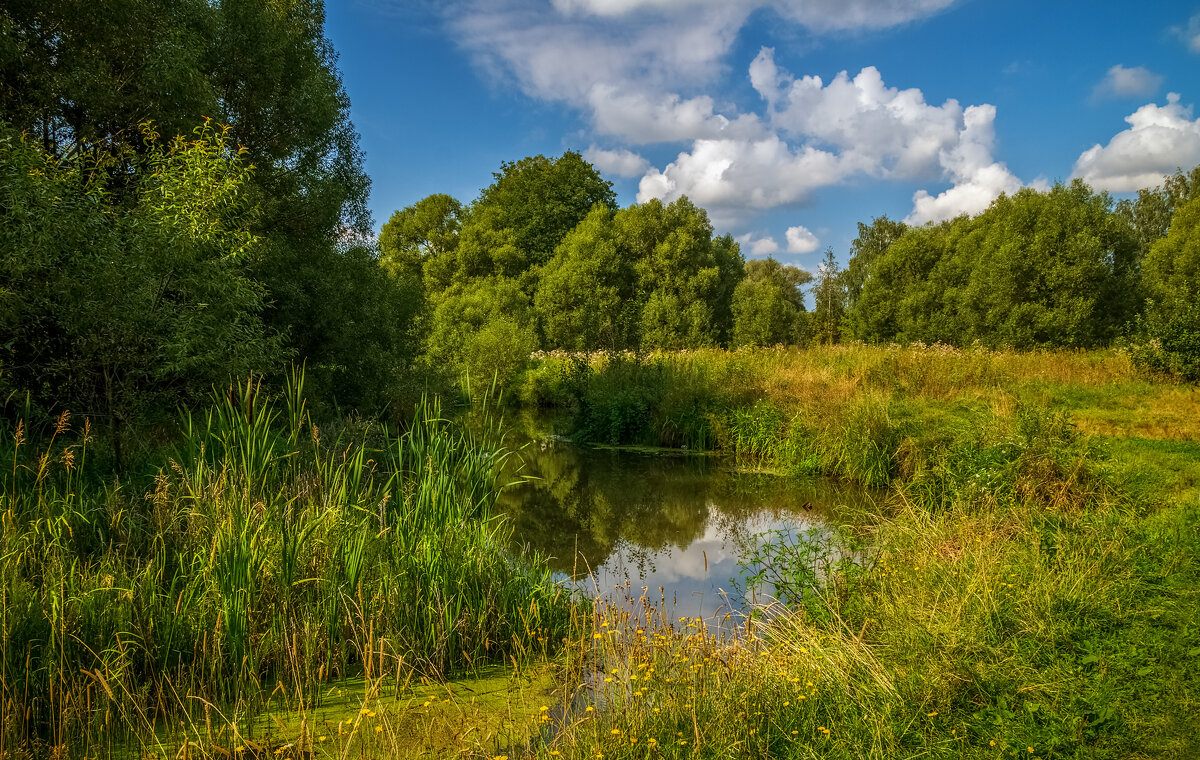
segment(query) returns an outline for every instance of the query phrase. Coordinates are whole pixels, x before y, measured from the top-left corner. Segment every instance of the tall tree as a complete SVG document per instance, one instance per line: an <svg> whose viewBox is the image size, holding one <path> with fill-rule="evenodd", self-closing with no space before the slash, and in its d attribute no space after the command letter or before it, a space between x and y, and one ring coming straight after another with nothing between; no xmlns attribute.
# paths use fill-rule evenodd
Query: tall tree
<svg viewBox="0 0 1200 760"><path fill-rule="evenodd" d="M372 229L366 203L369 186L332 47L324 35L324 9L321 0L32 0L13 0L0 9L0 119L36 137L48 153L65 158L78 154L119 156L146 152L138 125L150 121L166 136L185 135L208 118L229 127L229 136L254 168L246 190L249 203L258 209L251 224L263 251L253 262L252 278L267 287L265 321L286 339L294 356L308 360L313 386L323 385L336 395L358 384L347 368L361 363L360 348L339 339L340 324L372 322L378 316L359 309L373 297L353 292L361 282L368 291L375 286L358 277L341 278L350 290L328 299L327 274L361 270L363 250L346 242L368 238ZM134 195L142 176L112 168L113 191L125 186ZM364 401L350 392L337 399L345 404Z"/></svg>
<svg viewBox="0 0 1200 760"><path fill-rule="evenodd" d="M858 222L858 236L852 241L849 261L843 276L847 295L847 307L853 309L859 298L866 282L871 277L873 264L886 253L889 246L899 238L908 227L902 222L891 221L886 215L874 219L870 225Z"/></svg>
<svg viewBox="0 0 1200 760"><path fill-rule="evenodd" d="M812 320L814 340L823 345L830 345L840 342L842 334L842 323L845 312L845 289L842 279L842 273L836 261L832 248L827 248L813 285L814 309Z"/></svg>

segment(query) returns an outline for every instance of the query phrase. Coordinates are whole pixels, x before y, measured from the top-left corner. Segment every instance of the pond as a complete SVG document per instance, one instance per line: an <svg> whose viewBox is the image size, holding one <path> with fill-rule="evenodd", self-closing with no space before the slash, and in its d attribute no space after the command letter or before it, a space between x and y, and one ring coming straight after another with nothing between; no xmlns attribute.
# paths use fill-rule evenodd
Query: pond
<svg viewBox="0 0 1200 760"><path fill-rule="evenodd" d="M527 481L504 490L499 509L513 522L514 540L548 556L550 568L581 591L617 604L646 593L652 601L665 602L667 614L712 619L745 606L744 593L738 593L739 562L753 548L755 537L771 531L806 532L826 530L833 508L871 498L861 490L823 479L795 479L767 473L738 471L722 460L707 456L580 447L551 436L528 444L519 451Z"/></svg>

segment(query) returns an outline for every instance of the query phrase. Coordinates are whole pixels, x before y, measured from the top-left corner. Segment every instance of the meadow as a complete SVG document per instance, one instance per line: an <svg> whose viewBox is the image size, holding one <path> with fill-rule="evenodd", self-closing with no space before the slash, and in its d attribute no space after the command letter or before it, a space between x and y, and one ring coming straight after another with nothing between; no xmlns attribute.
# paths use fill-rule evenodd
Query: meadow
<svg viewBox="0 0 1200 760"><path fill-rule="evenodd" d="M836 518L845 543L863 551L819 575L808 571L820 548L785 542L764 545L756 568L789 582L790 593L742 642L723 642L694 620L602 638L618 670L606 684L622 708L602 711L563 736L563 756L579 757L660 755L730 757L1193 757L1200 751L1200 625L1200 396L1195 388L1141 375L1117 352L1018 352L936 346L876 347L857 345L802 350L706 351L656 355L542 355L519 387L523 402L571 409L579 434L601 442L715 449L740 466L762 466L799 477L823 475L888 489L874 507L845 509ZM639 668L654 669L651 679L631 680Z"/></svg>
<svg viewBox="0 0 1200 760"><path fill-rule="evenodd" d="M300 378L272 391L251 381L214 396L209 408L182 417L170 448L145 482L104 480L89 463L89 426L65 416L38 435L20 426L4 431L3 696L0 754L6 757L180 756L387 757L414 755L567 758L729 757L1186 758L1200 753L1200 392L1194 387L1140 375L1119 352L1026 352L851 345L808 349L706 350L657 354L537 354L507 390L508 404L566 417L565 431L583 442L711 450L732 467L766 469L794 478L830 477L879 489L874 503L840 508L832 526L849 553L813 572L821 547L764 536L745 576L770 575L780 601L754 610L737 638L643 598L641 612L573 602L552 580L544 558L514 551L490 509L520 453L506 447L498 399L484 393L461 426L428 399L403 432L353 418L319 427L307 411Z"/></svg>

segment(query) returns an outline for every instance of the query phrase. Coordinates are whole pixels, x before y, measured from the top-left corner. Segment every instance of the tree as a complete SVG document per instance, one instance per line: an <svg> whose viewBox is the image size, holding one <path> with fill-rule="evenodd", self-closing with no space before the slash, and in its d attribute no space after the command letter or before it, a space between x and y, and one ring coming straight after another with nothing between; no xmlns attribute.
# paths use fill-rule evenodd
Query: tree
<svg viewBox="0 0 1200 760"><path fill-rule="evenodd" d="M464 213L462 204L451 196L444 194L433 194L404 209L395 212L381 230L379 237L380 264L397 278L421 282L425 262L434 258L447 256L457 248Z"/></svg>
<svg viewBox="0 0 1200 760"><path fill-rule="evenodd" d="M870 225L858 222L858 235L851 244L850 260L843 276L847 295L847 308L852 310L860 297L864 285L871 276L874 263L886 253L891 244L900 238L908 228L903 222L894 222L885 215L874 219Z"/></svg>
<svg viewBox="0 0 1200 760"><path fill-rule="evenodd" d="M1200 195L1182 204L1174 211L1168 234L1154 243L1144 262L1144 286L1148 299L1144 313L1137 322L1132 354L1137 363L1150 369L1174 374L1191 381L1200 380Z"/></svg>
<svg viewBox="0 0 1200 760"><path fill-rule="evenodd" d="M0 118L40 140L43 151L64 159L80 154L117 158L147 152L138 126L148 119L166 136L187 135L207 118L228 126L229 141L243 149L244 160L255 168L245 188L247 203L258 210L251 218L252 230L261 243L250 275L266 288L263 318L287 343L295 357L309 360L311 382L341 393L337 377L318 378L323 371L356 363L331 329L345 319L364 324L372 315L354 309L372 298L352 291L360 280L344 278L352 289L327 302L316 298L326 292L324 278L342 268L355 272L361 263L345 241L366 239L373 230L365 202L369 186L332 47L325 37L322 0L219 0L97 0L13 0L0 9ZM120 169L122 160L105 165L112 175L108 190L136 195L144 176ZM344 395L338 401L356 404L360 399Z"/></svg>
<svg viewBox="0 0 1200 760"><path fill-rule="evenodd" d="M613 219L621 244L634 264L637 277L638 302L642 304L639 329L642 347L668 349L714 345L727 341L732 321L731 302L734 288L744 274L744 263L737 244L727 237L714 238L706 212L683 197L667 205L656 199L618 212Z"/></svg>
<svg viewBox="0 0 1200 760"><path fill-rule="evenodd" d="M616 208L616 197L611 185L578 152L568 151L557 159L550 159L540 155L502 164L500 172L494 174L494 182L482 191L470 210L471 224L484 223L494 230L512 230L512 241L522 260L508 268L524 270L545 263L568 232L583 220L597 203L612 208Z"/></svg>
<svg viewBox="0 0 1200 760"><path fill-rule="evenodd" d="M525 365L529 354L537 348L534 317L529 298L514 279L488 276L467 284L456 284L443 293L434 296L427 347L427 359L434 368L469 372L472 377L490 381L495 373L501 383L507 382Z"/></svg>
<svg viewBox="0 0 1200 760"><path fill-rule="evenodd" d="M598 204L587 217L567 235L545 267L535 298L535 304L546 347L574 350L621 349L636 347L638 343L637 323L639 312L636 295L637 279L633 262L623 249L609 209Z"/></svg>
<svg viewBox="0 0 1200 760"><path fill-rule="evenodd" d="M842 280L842 273L837 264L832 248L827 248L813 286L815 305L812 320L815 341L823 345L830 345L840 342L842 330L842 321L845 314L845 290Z"/></svg>
<svg viewBox="0 0 1200 760"><path fill-rule="evenodd" d="M107 419L118 453L124 427L159 409L196 400L232 376L274 370L285 354L279 337L263 323L264 291L248 274L261 249L261 239L252 234L247 195L251 172L224 132L206 124L192 139L176 138L164 143L152 132L145 132L142 152L94 156L79 153L59 160L7 130L0 131L0 260L0 333L8 337L0 349L0 365L16 388L28 391L43 410L74 409ZM119 178L127 174L143 177L133 198Z"/></svg>
<svg viewBox="0 0 1200 760"><path fill-rule="evenodd" d="M773 259L751 260L745 263L746 276L735 288L732 302L733 322L732 346L761 346L799 343L804 323L805 307L802 287L813 279L811 274L796 267L784 265Z"/></svg>

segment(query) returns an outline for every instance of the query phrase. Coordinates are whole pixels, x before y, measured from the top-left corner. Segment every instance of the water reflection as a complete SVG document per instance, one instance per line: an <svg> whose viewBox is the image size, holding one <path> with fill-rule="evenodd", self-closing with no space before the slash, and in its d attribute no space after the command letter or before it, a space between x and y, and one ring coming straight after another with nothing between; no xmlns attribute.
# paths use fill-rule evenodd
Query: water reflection
<svg viewBox="0 0 1200 760"><path fill-rule="evenodd" d="M711 617L726 603L722 590L733 592L729 581L738 575L738 563L752 537L767 531L820 529L834 505L865 498L861 492L821 480L797 480L766 474L733 472L711 457L658 455L579 448L558 440L541 440L522 449L523 474L535 478L505 491L500 506L514 524L514 539L549 555L551 568L599 596L611 595L615 601L628 591L635 599L647 587L652 598L659 599L659 588L676 615Z"/></svg>

